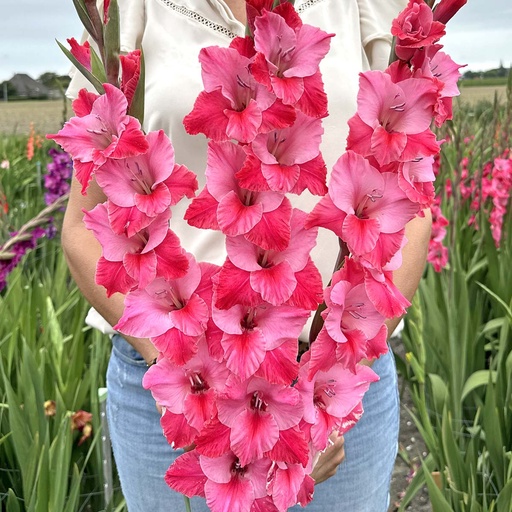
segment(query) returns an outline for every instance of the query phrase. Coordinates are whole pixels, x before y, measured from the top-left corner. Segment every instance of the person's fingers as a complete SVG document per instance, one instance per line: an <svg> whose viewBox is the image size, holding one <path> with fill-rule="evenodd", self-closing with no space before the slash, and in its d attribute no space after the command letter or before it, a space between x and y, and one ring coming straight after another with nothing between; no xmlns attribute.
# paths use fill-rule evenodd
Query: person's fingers
<svg viewBox="0 0 512 512"><path fill-rule="evenodd" d="M165 412L163 407L157 402L155 402L156 410L157 408L158 413L162 416L164 412Z"/></svg>
<svg viewBox="0 0 512 512"><path fill-rule="evenodd" d="M339 465L345 459L344 438L337 433L333 433L330 437L330 444L320 456L310 476L315 480L316 484L323 482L334 475L337 471Z"/></svg>

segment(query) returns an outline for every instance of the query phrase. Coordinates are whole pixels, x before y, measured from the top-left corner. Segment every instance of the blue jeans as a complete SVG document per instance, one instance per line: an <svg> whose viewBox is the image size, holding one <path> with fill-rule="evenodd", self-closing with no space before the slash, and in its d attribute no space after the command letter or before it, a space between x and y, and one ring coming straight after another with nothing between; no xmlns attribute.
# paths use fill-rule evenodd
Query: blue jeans
<svg viewBox="0 0 512 512"><path fill-rule="evenodd" d="M168 467L182 451L171 449L162 433L156 408L150 392L143 389L141 384L142 378L147 368L144 359L120 336L116 334L113 338L113 349L107 373L108 400L107 411L112 445L123 492L130 512L172 512L185 511L183 497L170 489L165 483L163 477ZM358 424L345 435L345 449L346 457L335 476L315 487L314 501L305 509L309 512L386 512L388 507L390 481L397 450L399 419L399 410L396 374L393 355L391 351L374 363L373 368L380 377L379 381L371 385L363 400L365 412ZM192 512L208 512L205 501L200 498L192 498ZM304 510L297 506L289 510Z"/></svg>

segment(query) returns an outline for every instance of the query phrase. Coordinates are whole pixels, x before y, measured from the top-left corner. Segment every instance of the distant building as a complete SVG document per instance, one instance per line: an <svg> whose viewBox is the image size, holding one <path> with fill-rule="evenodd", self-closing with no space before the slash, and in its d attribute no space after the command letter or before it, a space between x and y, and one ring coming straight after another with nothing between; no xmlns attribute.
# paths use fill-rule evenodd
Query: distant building
<svg viewBox="0 0 512 512"><path fill-rule="evenodd" d="M43 99L55 97L55 91L47 87L41 83L35 80L28 75L19 73L21 74L15 74L8 82L9 89L14 92L14 94L17 98L32 99ZM57 97L61 96L58 93Z"/></svg>

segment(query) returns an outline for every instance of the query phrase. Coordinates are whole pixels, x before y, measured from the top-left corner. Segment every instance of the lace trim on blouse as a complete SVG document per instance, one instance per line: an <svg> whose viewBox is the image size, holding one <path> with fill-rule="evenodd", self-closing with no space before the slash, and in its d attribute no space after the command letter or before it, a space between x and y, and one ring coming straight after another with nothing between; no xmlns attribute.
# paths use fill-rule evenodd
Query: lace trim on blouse
<svg viewBox="0 0 512 512"><path fill-rule="evenodd" d="M224 26L214 22L195 12L182 6L176 4L168 0L160 0L161 2L172 10L178 13L196 21L204 25L208 28L214 31L222 34L232 39L238 36L230 30Z"/></svg>
<svg viewBox="0 0 512 512"><path fill-rule="evenodd" d="M297 12L300 14L310 7L324 0L308 0L296 8Z"/></svg>
<svg viewBox="0 0 512 512"><path fill-rule="evenodd" d="M214 31L222 34L232 39L238 36L237 35L224 26L214 22L195 12L182 6L176 4L169 0L160 0L161 2L172 10L178 13L196 21L204 25L208 28ZM300 14L310 7L324 0L307 0L295 9Z"/></svg>

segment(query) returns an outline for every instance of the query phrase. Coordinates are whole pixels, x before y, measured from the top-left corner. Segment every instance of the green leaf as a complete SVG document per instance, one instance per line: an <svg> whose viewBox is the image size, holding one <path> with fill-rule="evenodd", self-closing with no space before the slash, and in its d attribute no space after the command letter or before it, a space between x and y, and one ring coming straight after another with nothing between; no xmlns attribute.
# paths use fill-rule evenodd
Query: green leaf
<svg viewBox="0 0 512 512"><path fill-rule="evenodd" d="M80 495L80 487L83 471L79 471L77 464L73 464L72 470L72 474L69 493L65 508L64 507L63 512L75 512L78 507Z"/></svg>
<svg viewBox="0 0 512 512"><path fill-rule="evenodd" d="M464 462L453 434L451 416L449 410L445 407L442 420L442 439L444 452L446 459L449 473L452 483L456 490L462 492L467 490L468 476Z"/></svg>
<svg viewBox="0 0 512 512"><path fill-rule="evenodd" d="M446 384L440 376L436 374L430 373L428 375L430 382L432 394L432 398L434 402L435 409L438 413L442 412L446 403L448 395L448 389Z"/></svg>
<svg viewBox="0 0 512 512"><path fill-rule="evenodd" d="M461 395L461 400L464 400L472 391L481 386L485 386L489 384L489 382L496 383L496 378L497 372L489 370L478 370L469 376L464 385Z"/></svg>
<svg viewBox="0 0 512 512"><path fill-rule="evenodd" d="M71 53L67 48L58 41L57 43L61 49L68 58L73 64L95 88L99 94L104 94L105 92L101 81L91 72L80 63ZM91 47L91 63L93 59L93 54L97 58L96 54Z"/></svg>
<svg viewBox="0 0 512 512"><path fill-rule="evenodd" d="M87 31L93 38L93 39L97 39L95 32L94 27L85 7L83 0L72 0L79 18Z"/></svg>
<svg viewBox="0 0 512 512"><path fill-rule="evenodd" d="M70 466L72 445L73 440L71 430L70 418L66 415L63 419L57 434L52 441L49 454L49 460L50 470L52 477L51 481L50 510L62 510L66 499L68 482L68 471Z"/></svg>
<svg viewBox="0 0 512 512"><path fill-rule="evenodd" d="M48 509L53 510L50 505L51 490L50 487L51 483L50 478L49 449L47 440L43 442L41 451L39 455L39 462L36 479L37 485L33 487L36 494L31 501L36 503L35 512L47 512Z"/></svg>
<svg viewBox="0 0 512 512"><path fill-rule="evenodd" d="M431 474L424 462L422 460L422 465L428 490L433 512L454 512L450 504L443 495L440 489L437 487Z"/></svg>
<svg viewBox="0 0 512 512"><path fill-rule="evenodd" d="M62 360L63 344L64 344L62 331L56 314L52 300L48 295L46 298L46 316L47 314L45 329L48 333L50 343L52 343L56 358L56 363L60 366Z"/></svg>
<svg viewBox="0 0 512 512"><path fill-rule="evenodd" d="M483 289L497 302L502 306L510 320L512 321L512 310L509 305L506 304L501 297L500 297L486 286L483 284L479 282L477 282L477 286L478 285Z"/></svg>
<svg viewBox="0 0 512 512"><path fill-rule="evenodd" d="M104 28L105 62L106 73L108 82L118 87L119 67L120 41L120 30L119 9L117 0L111 0L108 12L108 22Z"/></svg>
<svg viewBox="0 0 512 512"><path fill-rule="evenodd" d="M91 63L92 75L96 77L101 83L105 83L108 81L106 75L104 63L91 46Z"/></svg>
<svg viewBox="0 0 512 512"><path fill-rule="evenodd" d="M144 53L141 47L140 66L140 74L139 79L128 113L132 116L138 119L142 126L144 120L145 96L145 66Z"/></svg>
<svg viewBox="0 0 512 512"><path fill-rule="evenodd" d="M494 332L500 330L507 321L506 317L501 317L497 318L493 318L484 324L482 328L482 334L489 334Z"/></svg>
<svg viewBox="0 0 512 512"><path fill-rule="evenodd" d="M499 494L497 501L497 512L510 512L512 509L512 480L509 480L503 488Z"/></svg>
<svg viewBox="0 0 512 512"><path fill-rule="evenodd" d="M19 498L17 498L14 492L10 487L7 494L6 512L21 512L21 510L19 502Z"/></svg>
<svg viewBox="0 0 512 512"><path fill-rule="evenodd" d="M504 486L505 480L505 463L504 442L500 422L499 414L496 405L495 388L490 382L486 391L485 401L482 413L482 423L485 433L486 444L489 454L489 459L491 464L494 469L496 478L500 487Z"/></svg>

